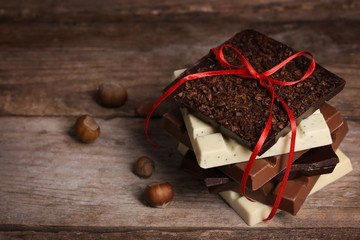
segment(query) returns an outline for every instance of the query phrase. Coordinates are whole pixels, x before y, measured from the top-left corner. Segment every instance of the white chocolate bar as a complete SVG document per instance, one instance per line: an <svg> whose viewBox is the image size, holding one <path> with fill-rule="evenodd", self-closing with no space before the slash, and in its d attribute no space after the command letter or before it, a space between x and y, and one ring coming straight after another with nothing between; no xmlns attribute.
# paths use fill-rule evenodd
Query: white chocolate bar
<svg viewBox="0 0 360 240"><path fill-rule="evenodd" d="M252 202L248 200L244 197L237 193L233 191L226 191L218 193L243 219L247 224L251 226L256 224L260 222L268 216L272 208L273 207L257 202ZM310 195L314 193L347 174L352 170L352 166L349 158L342 152L338 149L336 153L339 158L339 162L336 166L332 173L326 174L321 175L310 193ZM278 210L278 212L282 210Z"/></svg>
<svg viewBox="0 0 360 240"><path fill-rule="evenodd" d="M210 168L240 162L248 161L252 153L249 149L230 138L224 136L209 124L204 122L192 115L184 108L182 112L185 123L199 166L203 168ZM312 148L328 145L332 143L331 135L325 120L319 110L318 110L307 118L302 120L297 127L297 131L295 151L299 151ZM278 139L277 143L273 146L260 157L263 158L288 153L290 150L291 132L285 136ZM186 69L180 69L173 72L172 80L176 78Z"/></svg>
<svg viewBox="0 0 360 240"><path fill-rule="evenodd" d="M248 161L253 152L233 139L226 137L210 125L202 121L191 114L189 114L186 108L181 109L184 120L199 166L203 168L209 168L241 162ZM297 129L295 151L299 151L312 148L328 145L332 143L331 135L323 115L317 110L310 116L299 123ZM283 137L279 138L277 142L271 148L258 158L263 158L288 153L290 149L291 132Z"/></svg>

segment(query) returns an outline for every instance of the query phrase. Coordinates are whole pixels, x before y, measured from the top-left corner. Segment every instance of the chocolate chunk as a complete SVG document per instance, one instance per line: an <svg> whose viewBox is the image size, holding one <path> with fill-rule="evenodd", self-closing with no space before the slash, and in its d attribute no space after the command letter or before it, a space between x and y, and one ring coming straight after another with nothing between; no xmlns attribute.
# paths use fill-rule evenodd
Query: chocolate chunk
<svg viewBox="0 0 360 240"><path fill-rule="evenodd" d="M331 145L315 148L314 148L303 154L297 161L292 164L289 179L294 179L301 176L311 176L329 173L331 173L334 169L339 160L333 149ZM285 173L285 169L279 173L273 180L274 181L281 182Z"/></svg>
<svg viewBox="0 0 360 240"><path fill-rule="evenodd" d="M345 137L347 133L349 130L346 119L345 121L344 119L342 123L333 133L332 131L331 136L333 141L332 146L334 150L335 151L339 146Z"/></svg>
<svg viewBox="0 0 360 240"><path fill-rule="evenodd" d="M270 109L271 95L266 88L261 87L258 80L240 77L233 75L221 75L188 81L180 86L171 96L179 105L188 108L191 113L203 120L215 125L226 135L235 139L252 150L255 146L266 124ZM345 87L345 81L317 64L315 69L311 76L299 83L291 86L274 86L274 90L284 102L288 104L298 122L309 115L317 109L327 100L333 97ZM262 34L252 30L247 30L237 34L224 43L230 44L242 53L259 74L270 69L295 53L293 49ZM279 101L275 101L273 112L273 122L268 136L259 154L260 155L272 146L278 139L289 131L289 122L287 114L282 105ZM293 60L280 70L272 75L271 78L287 82L299 79L306 71L311 63L309 59L303 56ZM211 52L189 68L172 83L168 88L183 77L190 74L225 69L216 58L214 54ZM244 66L235 53L226 47L223 55L231 65Z"/></svg>
<svg viewBox="0 0 360 240"><path fill-rule="evenodd" d="M319 177L319 175L315 176L301 176L295 179L288 180L280 202L279 209L283 210L292 214L296 215L305 201ZM277 183L273 181L266 183L263 187L256 191L247 191L246 194L251 198L262 203L269 205L273 205L277 196L277 194L280 188L281 182Z"/></svg>
<svg viewBox="0 0 360 240"><path fill-rule="evenodd" d="M253 191L258 189L284 169L286 168L289 154L280 155L261 159L256 159L250 171L246 186ZM247 162L242 162L240 163L218 167L218 169L237 182L240 183L247 164ZM296 152L295 151L293 160L296 162L296 160L305 153L308 151L306 150L302 151Z"/></svg>

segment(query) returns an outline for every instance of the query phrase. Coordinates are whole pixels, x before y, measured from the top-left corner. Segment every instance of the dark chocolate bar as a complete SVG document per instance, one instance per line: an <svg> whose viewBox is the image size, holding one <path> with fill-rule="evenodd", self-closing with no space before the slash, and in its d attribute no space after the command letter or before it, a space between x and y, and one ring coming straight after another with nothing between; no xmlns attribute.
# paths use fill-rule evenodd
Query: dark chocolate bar
<svg viewBox="0 0 360 240"><path fill-rule="evenodd" d="M195 155L193 151L189 151L184 155L183 160L181 166L182 169L188 172L199 179L203 180L205 184L206 187L208 187L220 185L227 183L231 181L227 176L215 168L204 169L198 166L197 161L193 161L193 159L196 159Z"/></svg>
<svg viewBox="0 0 360 240"><path fill-rule="evenodd" d="M337 156L330 151L320 147L318 148L314 148L311 154L315 154L319 155L324 154L329 154L327 162L314 162L310 165L306 160L306 156L302 161L298 160L292 165L291 172L289 176L289 180L295 178L301 175L312 176L322 174L331 173L335 168L338 161ZM344 120L339 126L331 123L335 122L333 121L329 121L328 124L333 124L330 126L335 129L331 134L333 142L331 146L327 146L327 148L331 147L335 151L341 143L345 137L348 131L348 127L347 122L348 121ZM277 181L281 181L284 175L285 171L284 169L275 177ZM337 118L341 118L341 115L339 114ZM308 152L303 155L310 154L310 152ZM333 113L340 113L337 111ZM331 118L333 120L336 118Z"/></svg>
<svg viewBox="0 0 360 240"><path fill-rule="evenodd" d="M261 87L258 80L231 75L222 75L191 80L183 84L171 94L172 99L181 106L188 108L190 112L201 119L214 125L226 135L235 139L252 150L256 144L266 124L270 109L271 95L266 88ZM345 87L345 81L317 64L313 74L303 81L291 86L274 86L274 90L284 102L288 104L298 122L311 114L327 100L333 97ZM262 34L252 30L247 30L237 34L224 43L231 45L241 52L259 74L265 72L295 53L293 49ZM276 143L277 139L289 131L289 122L287 114L282 105L279 101L275 101L273 112L273 123L268 136L259 154L263 153ZM304 75L310 64L310 60L303 56L295 59L280 70L272 75L271 78L287 82L299 79ZM185 76L190 74L225 69L212 52L209 53L189 68L167 87L167 89ZM225 59L231 64L239 66L244 66L235 53L228 48L224 48Z"/></svg>
<svg viewBox="0 0 360 240"><path fill-rule="evenodd" d="M339 160L333 149L331 145L327 145L329 146L325 146L311 149L311 150L303 154L297 161L292 164L289 179L293 179L297 178L301 176L312 176L329 173L333 172L334 169ZM285 173L285 169L279 173L273 180L281 182Z"/></svg>
<svg viewBox="0 0 360 240"><path fill-rule="evenodd" d="M176 108L166 113L162 116L161 127L166 132L171 136L178 140L178 141L182 143L189 148L192 149L192 147L189 136L184 123L180 110Z"/></svg>

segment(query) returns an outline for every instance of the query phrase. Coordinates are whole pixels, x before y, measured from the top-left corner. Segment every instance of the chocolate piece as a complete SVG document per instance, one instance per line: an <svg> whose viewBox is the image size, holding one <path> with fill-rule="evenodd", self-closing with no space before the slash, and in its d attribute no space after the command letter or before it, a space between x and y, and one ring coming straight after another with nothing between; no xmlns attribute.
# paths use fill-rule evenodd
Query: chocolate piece
<svg viewBox="0 0 360 240"><path fill-rule="evenodd" d="M295 179L288 180L280 202L279 209L283 210L292 214L296 215L305 201L310 192L318 179L320 175L315 176L301 176ZM277 183L270 181L263 186L259 189L255 191L246 191L247 196L255 200L268 205L273 205L277 196L277 194L280 188L281 182Z"/></svg>
<svg viewBox="0 0 360 240"><path fill-rule="evenodd" d="M215 168L209 169L203 169L198 166L194 152L190 150L185 155L182 162L181 167L184 170L188 172L199 179L203 180L207 188L208 187L220 185L227 183L231 181L227 176L219 171Z"/></svg>
<svg viewBox="0 0 360 240"><path fill-rule="evenodd" d="M223 192L218 193L244 220L248 225L254 225L261 222L264 218L264 217L268 216L272 208L273 207L257 202L251 202L236 192L232 191L227 191ZM347 174L352 170L351 161L339 150L337 150L336 153L339 158L339 162L336 167L332 173L328 174L321 175L314 186L309 194L310 195L314 193Z"/></svg>
<svg viewBox="0 0 360 240"><path fill-rule="evenodd" d="M337 156L334 151L331 145L327 145L329 146L320 147L312 149L306 153L301 156L297 161L292 164L289 179L294 179L301 176L311 176L329 173L333 171L336 165L339 161ZM273 180L274 181L281 182L285 173L285 169L279 173Z"/></svg>
<svg viewBox="0 0 360 240"><path fill-rule="evenodd" d="M257 189L272 178L281 171L277 171L278 169L270 168L273 166L265 161L271 160L268 158L256 160L250 172L249 177L247 182L247 186L253 191ZM341 118L341 116L337 110L335 111L327 112L327 109L330 109L328 104L323 104L327 108L322 111L323 106L320 109L323 113L329 127L333 141L331 146L335 151L343 140L348 130L347 122ZM300 168L301 165L294 167L294 170L289 176L289 180L295 178L300 174L295 172L295 170L299 171L303 171L304 174L309 176L326 173L330 173L334 168L337 162L336 158L332 158L333 164L329 162L323 163L323 169L318 169L313 166L311 168L303 169ZM242 175L246 167L246 162L244 163L240 163L219 167L219 169L227 175L232 178L236 181L240 183L241 181ZM287 162L287 157L280 161L276 157L274 165L281 169L285 169ZM313 148L315 149L319 149L318 152L314 150L314 153L318 154L322 154L322 151L331 151L326 149L326 147ZM255 168L259 164L263 164L263 168ZM297 159L292 166L296 165L299 161ZM283 171L282 175L277 178L281 178L286 170L281 170ZM295 159L297 152L295 152L294 157ZM313 149L310 151L305 154L309 154ZM279 164L283 164L280 167ZM262 171L262 173L258 171Z"/></svg>
<svg viewBox="0 0 360 240"><path fill-rule="evenodd" d="M261 159L256 159L250 171L246 186L253 191L258 189L271 179L276 176L279 172L286 168L289 154L280 155ZM247 164L247 162L242 162L240 163L218 167L218 169L237 182L240 183ZM296 161L302 155L308 151L306 150L298 152L295 152L293 160Z"/></svg>
<svg viewBox="0 0 360 240"><path fill-rule="evenodd" d="M323 115L329 127L329 129L331 129L335 130L340 127L340 126L343 121L341 114L336 108L332 106L327 103L325 103L321 106L320 111Z"/></svg>
<svg viewBox="0 0 360 240"><path fill-rule="evenodd" d="M238 186L239 184L228 177L224 174L219 171L215 168L209 169L204 169L199 167L197 163L195 155L193 151L189 150L183 157L182 161L181 168L182 169L205 183L205 185L210 193L216 193L231 190Z"/></svg>
<svg viewBox="0 0 360 240"><path fill-rule="evenodd" d="M179 110L180 109L174 109L169 112L165 113L162 118L161 124L161 128L171 136L173 137L182 143L189 148L192 149L192 147L185 125L183 119Z"/></svg>
<svg viewBox="0 0 360 240"><path fill-rule="evenodd" d="M332 140L333 138L333 142L332 146L334 150L338 149L339 146L349 130L346 119L345 121L344 119L343 121L339 128L338 128L332 133L331 134Z"/></svg>
<svg viewBox="0 0 360 240"><path fill-rule="evenodd" d="M179 105L188 108L190 112L203 120L215 124L226 135L253 149L259 138L267 121L271 102L271 95L266 88L261 87L258 80L244 78L233 75L222 75L191 80L181 85L171 96ZM274 86L274 90L284 102L288 104L298 122L309 115L321 106L321 104L333 97L344 88L345 81L317 64L313 73L307 79L292 86ZM247 30L237 34L224 43L230 44L242 53L251 64L257 72L261 73L270 69L296 52L291 48L264 35L252 30ZM287 114L280 102L275 101L273 112L273 123L268 136L259 154L260 155L272 146L278 139L289 131L289 122ZM290 62L286 66L271 76L272 78L287 82L301 78L310 64L310 60L305 57L299 57ZM191 67L166 88L168 88L183 77L190 74L195 73L219 70L226 70L211 52ZM244 66L234 52L225 47L224 56L229 63L239 66Z"/></svg>
<svg viewBox="0 0 360 240"><path fill-rule="evenodd" d="M301 159L297 160L291 167L291 171L289 176L289 180L295 178L301 175L312 176L322 174L331 173L334 169L338 162L338 159L335 153L328 148L331 148L335 151L339 147L340 143L344 140L346 134L349 130L346 120L342 120L339 126L332 123L331 119L334 120L335 118L334 116L341 119L341 116L338 111L333 111L333 114L329 118L328 124L335 129L331 134L333 141L332 145L323 147L315 148L308 152L304 154ZM313 164L308 164L306 155L311 154L320 156L326 154L328 155L326 161L321 161L311 163ZM281 181L285 173L285 169L275 176L276 181ZM321 158L317 158L320 160Z"/></svg>
<svg viewBox="0 0 360 240"><path fill-rule="evenodd" d="M320 110L324 117L326 121L329 128L330 129L332 129L331 134L332 139L333 141L332 146L335 151L339 146L345 137L349 129L348 128L347 121L343 119L340 112L334 107L326 103L321 106Z"/></svg>
<svg viewBox="0 0 360 240"><path fill-rule="evenodd" d="M280 203L279 208L294 215L299 211L306 198L309 194L320 175L310 176L299 175L297 178L288 180ZM247 188L246 191L247 196L259 202L269 205L273 205L280 187L282 178L279 179L275 177L254 192ZM334 155L338 163L338 158L332 150L331 146L323 147L323 151L316 149L311 149L297 160L306 167L316 165L316 163L323 162L332 164ZM192 166L188 169L186 171L203 180L207 178L207 174L211 175L211 169L201 169L196 163L195 154L188 154L184 157L182 166ZM229 190L235 191L240 193L240 184L230 180L226 183L222 183L217 186L213 186L208 190L212 192L217 192ZM184 162L191 162L196 164L184 164ZM201 174L197 173L201 170Z"/></svg>
<svg viewBox="0 0 360 240"><path fill-rule="evenodd" d="M290 213L294 215L298 212L315 183L319 176L301 176L299 177L288 181L283 194L282 199L280 203L279 208ZM256 191L252 191L247 188L246 191L247 196L257 201L268 205L272 205L276 198L281 182L279 182L274 179L272 179ZM196 163L195 155L193 154L188 154L184 157L182 166L191 166L187 171L200 179L205 180L212 169L201 169ZM234 181L229 180L228 178L229 182L220 184L216 186L213 186L208 190L213 193L230 190L235 191L240 193L240 184ZM307 154L309 164L314 161L317 161L317 156L311 154ZM191 162L196 164L189 164L184 162ZM320 156L323 160L326 157ZM328 149L333 152L331 147ZM308 153L312 152L310 150ZM200 169L201 173L199 174Z"/></svg>
<svg viewBox="0 0 360 240"><path fill-rule="evenodd" d="M287 166L288 154L261 159L257 159L254 163L249 175L247 182L247 187L253 191L264 185L267 182L274 177ZM187 134L185 126L179 111L174 110L163 116L163 122L162 126L164 130L181 142L191 148L190 141ZM333 147L339 145L344 138L339 135L341 134L345 137L344 129L339 127L344 123L338 111L326 103L320 108L320 109L326 120L329 125L333 140ZM240 182L247 163L245 162L221 167L217 168L228 176L232 177L235 181ZM295 159L307 151L295 152L294 159ZM334 132L333 128L338 129L339 133ZM347 125L345 121L346 128L347 130Z"/></svg>
<svg viewBox="0 0 360 240"><path fill-rule="evenodd" d="M303 175L310 176L322 174L331 173L337 164L338 160L335 153L325 148L330 148L329 146L322 148L316 148L312 149L311 154L315 154L319 155L328 154L327 159L329 160L316 162L310 165L308 165L306 160L306 156L302 157L303 160L298 160L292 165L291 172L288 179L292 179L298 177L299 175ZM333 128L335 129L331 134L333 141L331 147L335 151L341 143L345 137L348 130L347 120L342 120L341 116L338 111L334 110L336 111L332 111L332 116L328 115L330 120L327 123ZM284 169L275 177L277 181L281 181L284 175L285 171ZM343 121L340 123L336 120L337 125L331 120L335 120L335 116ZM308 152L303 155L310 154L310 152ZM329 104L326 108L328 109Z"/></svg>

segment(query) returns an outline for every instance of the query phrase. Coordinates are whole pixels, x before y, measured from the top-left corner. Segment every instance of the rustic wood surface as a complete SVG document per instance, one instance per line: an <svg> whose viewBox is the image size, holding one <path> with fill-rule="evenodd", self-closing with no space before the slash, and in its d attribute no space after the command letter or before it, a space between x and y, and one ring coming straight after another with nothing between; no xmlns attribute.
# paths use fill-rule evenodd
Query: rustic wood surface
<svg viewBox="0 0 360 240"><path fill-rule="evenodd" d="M360 1L289 1L283 0L211 1L140 1L103 0L99 1L38 1L13 0L0 2L0 239L212 239L267 238L360 239L360 151L359 147L360 133ZM352 161L354 171L310 197L296 217L281 212L273 220L250 227L218 196L209 194L200 181L179 170L181 157L176 150L176 142L159 129L160 119L151 120L150 135L159 148L153 149L146 140L143 130L144 119L136 117L135 106L144 101L154 101L168 82L173 70L185 67L206 53L212 47L245 28L254 28L299 50L312 51L318 63L347 80L346 88L331 101L348 121L350 130L340 148ZM154 181L170 181L175 189L175 200L165 209L148 208L142 195L145 185ZM98 84L116 80L127 87L129 98L125 106L115 109L102 108L95 95ZM77 116L89 114L95 117L101 128L101 137L93 144L82 144L74 137L72 129ZM155 160L156 172L150 179L139 179L133 172L135 160L144 154ZM157 116L167 109L166 103L158 112Z"/></svg>

